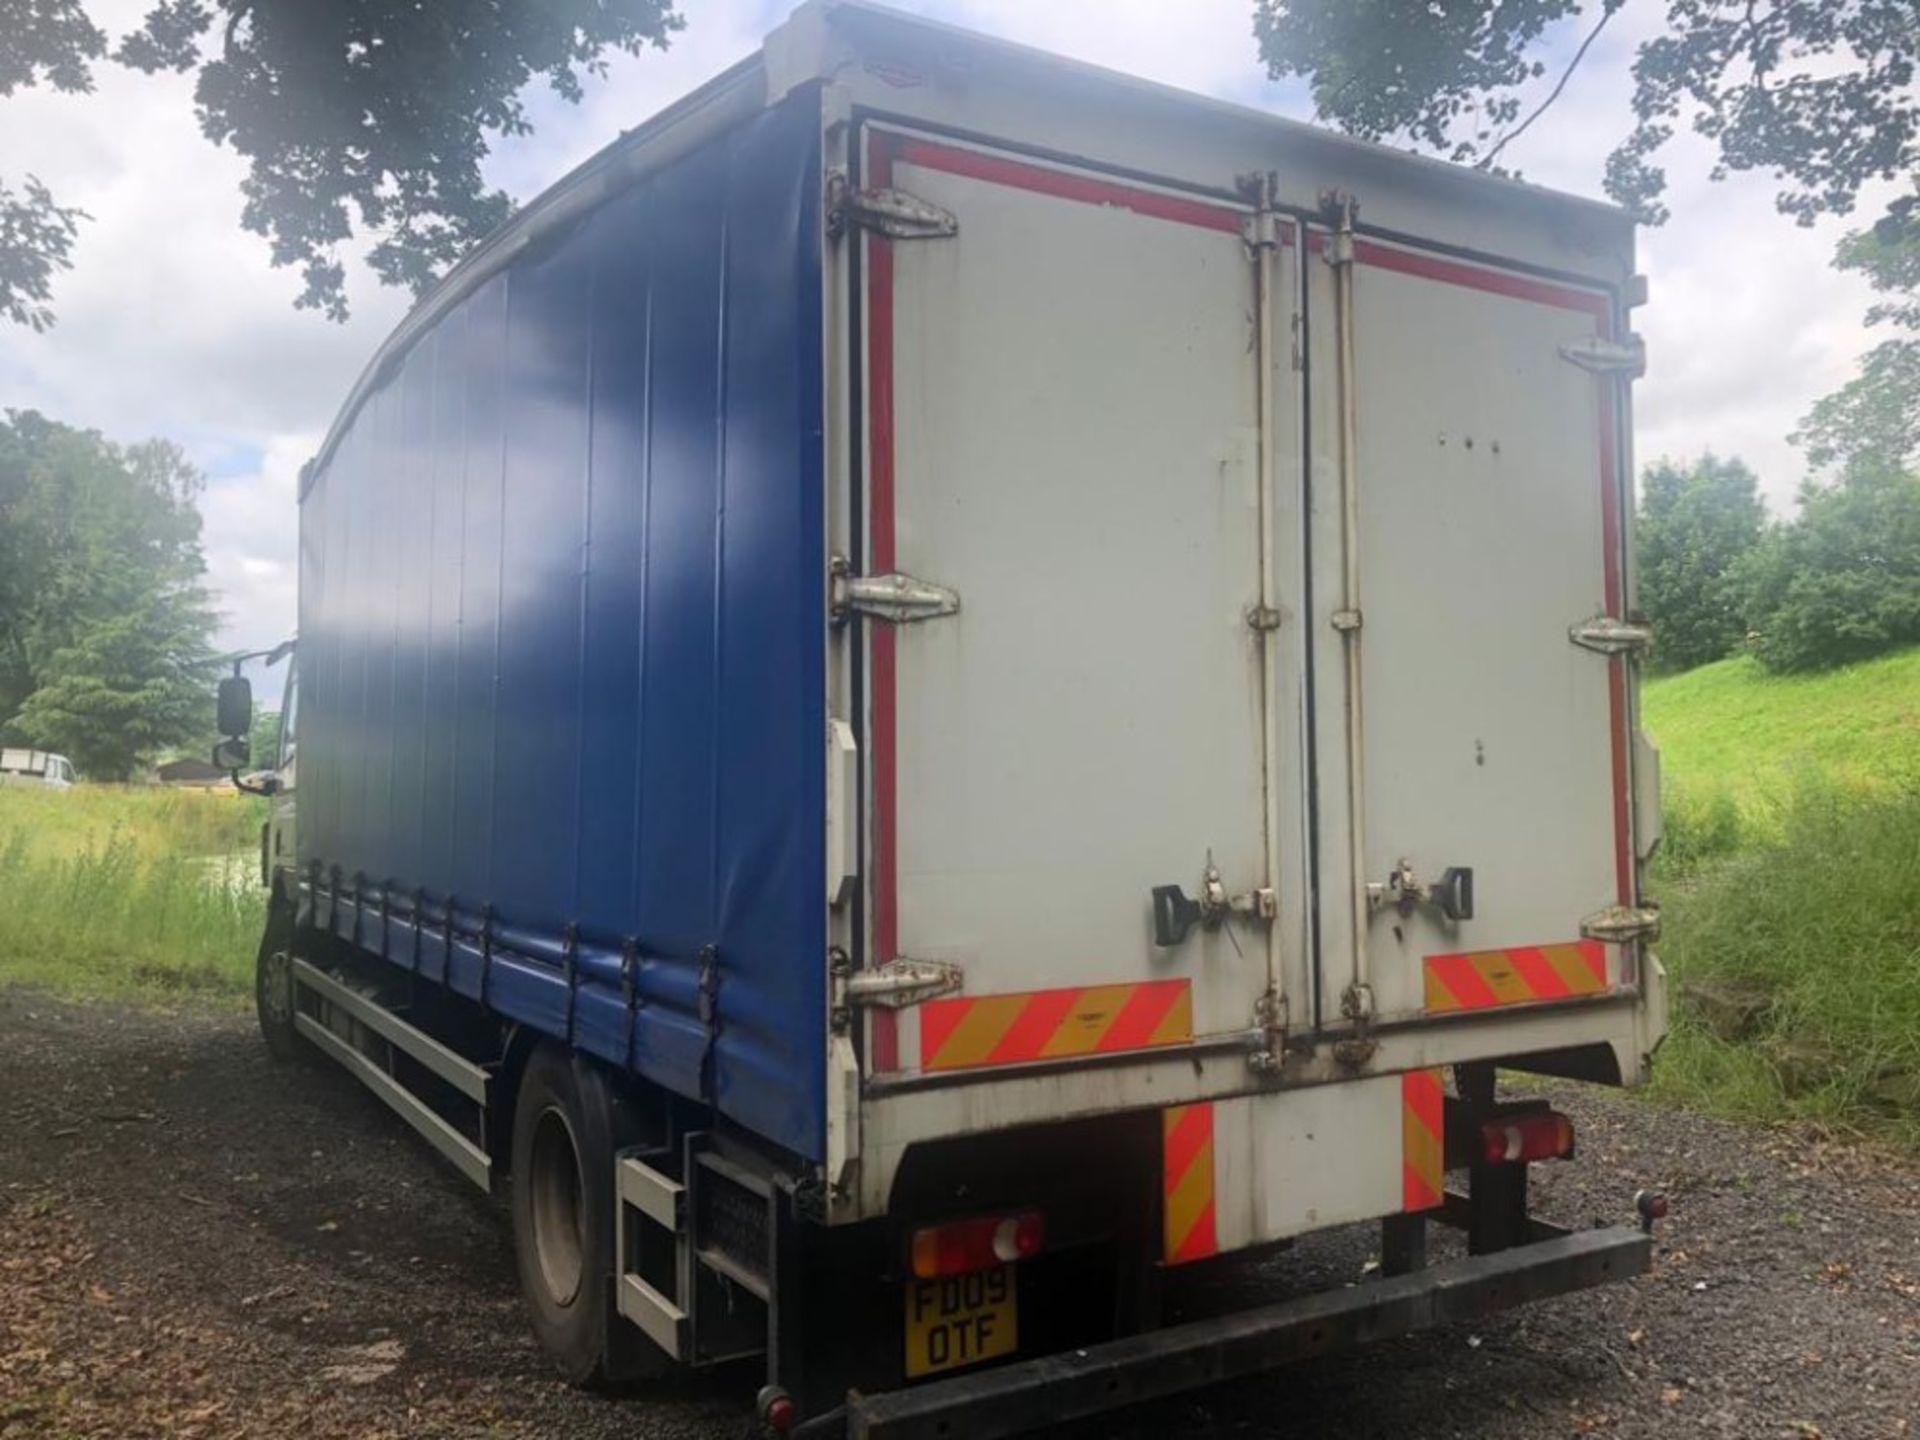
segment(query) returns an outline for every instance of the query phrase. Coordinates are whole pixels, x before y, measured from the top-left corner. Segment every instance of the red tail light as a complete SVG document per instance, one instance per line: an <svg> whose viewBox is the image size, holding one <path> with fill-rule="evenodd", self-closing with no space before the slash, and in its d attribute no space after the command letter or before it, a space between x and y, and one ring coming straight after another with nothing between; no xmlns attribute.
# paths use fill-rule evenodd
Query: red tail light
<svg viewBox="0 0 1920 1440"><path fill-rule="evenodd" d="M1486 1163L1522 1163L1572 1156L1574 1149L1574 1128L1569 1118L1557 1112L1542 1111L1484 1122L1482 1129L1483 1158Z"/></svg>
<svg viewBox="0 0 1920 1440"><path fill-rule="evenodd" d="M917 1278L928 1279L970 1272L1031 1257L1041 1252L1046 1238L1042 1213L1030 1210L1004 1215L976 1218L922 1228L913 1233L910 1250L912 1272Z"/></svg>

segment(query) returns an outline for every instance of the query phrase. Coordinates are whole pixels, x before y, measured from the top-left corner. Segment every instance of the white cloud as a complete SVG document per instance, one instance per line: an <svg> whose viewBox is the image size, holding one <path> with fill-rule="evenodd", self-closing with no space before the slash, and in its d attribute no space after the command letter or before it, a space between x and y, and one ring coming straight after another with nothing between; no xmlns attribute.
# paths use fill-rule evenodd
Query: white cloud
<svg viewBox="0 0 1920 1440"><path fill-rule="evenodd" d="M187 77L143 77L103 64L92 97L27 92L5 102L0 177L32 171L92 215L55 295L61 323L46 336L0 328L0 407L32 406L127 441L155 433L175 438L218 475L205 496L207 558L227 618L223 643L263 645L292 629L294 590L294 478L369 354L406 308L405 298L353 273L354 320L343 328L291 308L297 277L269 267L263 242L239 230L241 161L198 135ZM1686 136L1668 154L1675 220L1641 240L1654 303L1636 318L1650 345L1651 367L1637 394L1640 457L1689 454L1710 446L1753 462L1776 509L1785 507L1803 468L1784 437L1811 401L1844 381L1866 343L1864 287L1828 268L1838 223L1803 231L1773 211L1769 178L1749 175L1710 185L1708 147ZM1253 44L1250 0L914 0L905 8L1171 84L1303 117L1303 87L1267 81ZM791 0L688 4L688 26L668 53L619 59L578 108L543 93L530 98L538 133L503 145L488 166L492 179L523 199L680 94L742 56L791 8ZM1596 194L1604 155L1626 126L1626 67L1636 35L1631 7L1594 51L1558 106L1506 156L1539 182ZM110 30L134 24L149 0L113 0L95 7Z"/></svg>
<svg viewBox="0 0 1920 1440"><path fill-rule="evenodd" d="M204 551L223 615L222 649L267 649L291 633L297 597L297 535L292 521L298 470L319 444L320 431L269 435L255 466L232 476L210 480L202 502Z"/></svg>

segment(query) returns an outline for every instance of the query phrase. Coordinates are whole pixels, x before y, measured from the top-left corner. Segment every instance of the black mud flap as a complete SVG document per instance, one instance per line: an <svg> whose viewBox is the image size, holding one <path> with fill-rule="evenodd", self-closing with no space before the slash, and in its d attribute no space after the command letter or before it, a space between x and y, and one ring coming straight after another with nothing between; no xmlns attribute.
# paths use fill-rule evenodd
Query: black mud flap
<svg viewBox="0 0 1920 1440"><path fill-rule="evenodd" d="M808 1437L845 1436L849 1440L991 1440L1136 1404L1533 1301L1642 1274L1649 1268L1652 1239L1636 1228L1613 1228L1569 1233L1331 1292L1315 1294L908 1389L850 1399L844 1408L803 1425L799 1433Z"/></svg>

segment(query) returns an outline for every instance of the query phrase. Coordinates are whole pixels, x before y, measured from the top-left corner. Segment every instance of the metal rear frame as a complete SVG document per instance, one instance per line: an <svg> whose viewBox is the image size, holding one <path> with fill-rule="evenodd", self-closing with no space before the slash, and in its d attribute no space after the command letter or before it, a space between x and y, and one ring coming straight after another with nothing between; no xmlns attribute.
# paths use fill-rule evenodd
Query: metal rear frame
<svg viewBox="0 0 1920 1440"><path fill-rule="evenodd" d="M1534 1225L1550 1238L1360 1285L1309 1295L898 1391L854 1397L842 1408L804 1424L796 1433L812 1440L947 1440L956 1435L989 1440L1088 1417L1315 1358L1643 1274L1651 1266L1652 1238L1640 1229L1622 1226L1577 1233Z"/></svg>

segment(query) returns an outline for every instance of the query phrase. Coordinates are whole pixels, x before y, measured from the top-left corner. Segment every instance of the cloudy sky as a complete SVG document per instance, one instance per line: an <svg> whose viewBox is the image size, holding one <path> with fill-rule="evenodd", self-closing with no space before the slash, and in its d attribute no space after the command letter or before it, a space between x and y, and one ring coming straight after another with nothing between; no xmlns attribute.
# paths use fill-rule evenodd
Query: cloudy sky
<svg viewBox="0 0 1920 1440"><path fill-rule="evenodd" d="M92 215L56 295L59 325L45 336L0 326L0 408L33 408L127 441L160 434L179 441L208 473L205 538L210 571L226 617L225 644L263 646L291 632L294 621L294 480L371 351L405 311L405 297L354 277L354 320L342 327L291 307L298 279L268 266L264 243L238 229L240 160L202 140L191 116L190 78L140 76L105 65L89 98L26 92L0 109L0 177L32 172ZM1709 183L1710 151L1688 138L1668 148L1673 221L1643 235L1641 269L1651 278L1652 304L1636 316L1650 348L1650 370L1636 392L1639 459L1714 449L1749 461L1776 513L1788 509L1803 468L1786 436L1810 402L1843 382L1867 344L1865 287L1828 266L1842 224L1801 229L1774 212L1768 176ZM1251 0L908 0L905 8L1235 102L1308 119L1303 87L1267 81L1251 36ZM617 135L751 50L794 0L684 0L688 23L671 52L620 61L578 108L536 96L537 133L495 154L490 178L524 200ZM1532 181L1597 196L1604 155L1626 128L1631 49L1666 6L1631 4L1593 49L1556 108L1506 155ZM150 0L102 0L90 7L109 30L130 29ZM1579 40L1572 30L1554 38L1563 55Z"/></svg>

